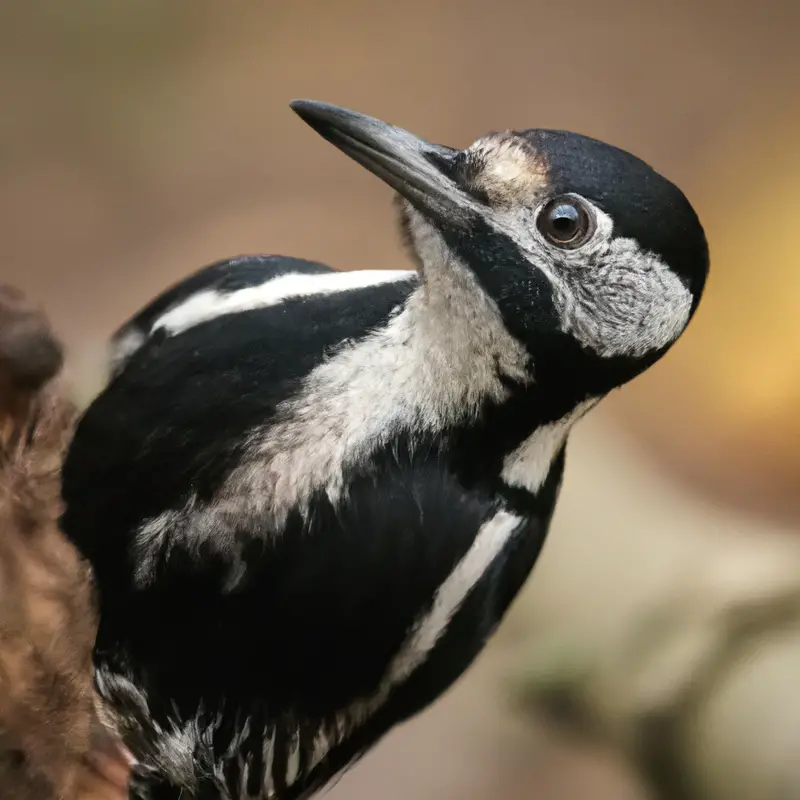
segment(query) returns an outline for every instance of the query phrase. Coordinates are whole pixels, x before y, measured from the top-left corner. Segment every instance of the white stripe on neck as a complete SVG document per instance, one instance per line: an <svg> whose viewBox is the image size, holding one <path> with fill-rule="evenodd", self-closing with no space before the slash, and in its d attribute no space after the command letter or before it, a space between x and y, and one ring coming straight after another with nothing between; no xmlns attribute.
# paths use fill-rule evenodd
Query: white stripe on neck
<svg viewBox="0 0 800 800"><path fill-rule="evenodd" d="M535 493L540 489L550 471L552 464L574 424L594 406L600 401L597 397L582 402L570 412L560 419L537 428L519 447L505 457L500 478L509 486L525 489L530 492Z"/></svg>

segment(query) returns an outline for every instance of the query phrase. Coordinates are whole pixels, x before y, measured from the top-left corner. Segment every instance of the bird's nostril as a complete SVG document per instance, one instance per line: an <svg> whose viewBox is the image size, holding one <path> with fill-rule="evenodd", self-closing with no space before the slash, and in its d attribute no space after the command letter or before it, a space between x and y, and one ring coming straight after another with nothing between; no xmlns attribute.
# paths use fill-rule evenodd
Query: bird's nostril
<svg viewBox="0 0 800 800"><path fill-rule="evenodd" d="M460 158L462 154L460 153L453 154L442 149L434 149L425 153L425 158L434 166L445 175L452 178L456 175Z"/></svg>

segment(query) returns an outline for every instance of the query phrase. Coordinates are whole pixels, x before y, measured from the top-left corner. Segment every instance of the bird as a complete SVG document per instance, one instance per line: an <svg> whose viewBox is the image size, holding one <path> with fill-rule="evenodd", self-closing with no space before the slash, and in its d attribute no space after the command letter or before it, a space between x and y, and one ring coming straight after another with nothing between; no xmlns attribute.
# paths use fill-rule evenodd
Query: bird
<svg viewBox="0 0 800 800"><path fill-rule="evenodd" d="M568 434L595 405L657 362L687 329L704 291L710 254L701 221L684 193L642 159L584 134L552 129L509 130L485 134L463 149L439 145L369 115L319 101L294 100L290 106L303 122L393 189L412 268L343 270L294 256L254 255L216 261L168 288L111 336L107 384L85 408L63 466L63 530L93 567L101 616L94 652L95 681L106 717L136 759L131 797L305 799L341 776L392 729L420 713L462 676L487 643L526 581L543 547L562 482Z"/></svg>

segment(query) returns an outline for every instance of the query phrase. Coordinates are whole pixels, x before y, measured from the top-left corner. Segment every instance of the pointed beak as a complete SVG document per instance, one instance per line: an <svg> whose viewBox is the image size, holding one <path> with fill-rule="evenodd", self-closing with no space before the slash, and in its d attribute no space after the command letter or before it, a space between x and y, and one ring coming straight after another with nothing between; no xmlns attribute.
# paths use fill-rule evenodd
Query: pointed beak
<svg viewBox="0 0 800 800"><path fill-rule="evenodd" d="M405 130L360 113L325 103L307 100L293 100L290 106L302 119L323 137L389 185L410 202L421 212L450 218L467 209L468 197L448 175L458 151L426 141Z"/></svg>

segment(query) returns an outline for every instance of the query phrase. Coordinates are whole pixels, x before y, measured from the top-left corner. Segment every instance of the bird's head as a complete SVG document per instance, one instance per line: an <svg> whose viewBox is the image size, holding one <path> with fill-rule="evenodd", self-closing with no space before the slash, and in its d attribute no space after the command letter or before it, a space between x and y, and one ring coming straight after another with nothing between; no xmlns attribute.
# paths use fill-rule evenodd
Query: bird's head
<svg viewBox="0 0 800 800"><path fill-rule="evenodd" d="M698 303L705 284L709 262L706 238L697 216L682 191L634 155L596 140L571 132L537 129L488 134L462 150L430 143L398 127L344 108L300 99L291 104L297 114L325 138L394 188L399 195L405 235L423 276L436 292L445 274L468 270L499 311L506 329L530 352L534 375L572 383L578 373L591 385L581 385L581 393L600 394L631 379L661 356L684 331Z"/></svg>

